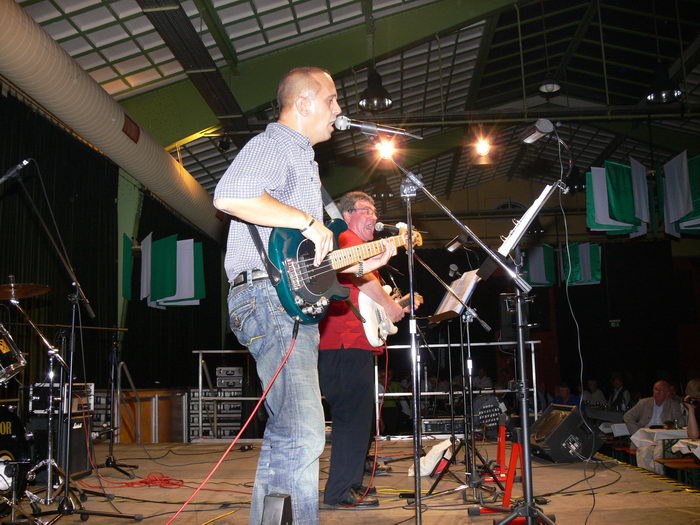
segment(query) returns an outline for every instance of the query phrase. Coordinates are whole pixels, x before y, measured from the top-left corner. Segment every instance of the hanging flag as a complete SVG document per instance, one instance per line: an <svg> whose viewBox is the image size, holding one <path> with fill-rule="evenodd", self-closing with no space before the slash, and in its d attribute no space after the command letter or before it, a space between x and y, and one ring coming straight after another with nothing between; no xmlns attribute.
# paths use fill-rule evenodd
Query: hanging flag
<svg viewBox="0 0 700 525"><path fill-rule="evenodd" d="M546 244L539 246L535 246L527 250L524 266L525 280L534 287L541 287L554 286L556 279L555 271L554 250L553 246Z"/></svg>
<svg viewBox="0 0 700 525"><path fill-rule="evenodd" d="M695 156L687 161L690 190L692 201L692 211L679 220L679 226L682 233L689 233L696 234L700 233L700 156Z"/></svg>
<svg viewBox="0 0 700 525"><path fill-rule="evenodd" d="M122 297L130 301L132 297L132 279L133 267L132 244L130 237L123 233L123 241L122 245L123 250L122 259Z"/></svg>
<svg viewBox="0 0 700 525"><path fill-rule="evenodd" d="M605 169L598 167L592 167L590 172L586 173L586 217L587 227L594 231L605 231L609 233L623 234L632 233L635 229L635 225L616 220L610 216L608 196L608 190Z"/></svg>
<svg viewBox="0 0 700 525"><path fill-rule="evenodd" d="M666 233L675 237L680 237L680 230L677 223L685 216L692 212L693 206L690 183L688 173L688 168L687 151L684 151L672 159L663 166L663 194L664 222Z"/></svg>
<svg viewBox="0 0 700 525"><path fill-rule="evenodd" d="M560 263L561 280L568 285L580 285L599 284L601 279L601 248L599 244L595 243L572 243L562 246L559 259Z"/></svg>
<svg viewBox="0 0 700 525"><path fill-rule="evenodd" d="M636 237L644 235L648 232L648 225L651 221L650 217L649 196L649 192L647 180L647 170L641 163L630 156L630 168L634 198L635 212L636 218L640 220L640 224L635 232L630 233L630 237Z"/></svg>

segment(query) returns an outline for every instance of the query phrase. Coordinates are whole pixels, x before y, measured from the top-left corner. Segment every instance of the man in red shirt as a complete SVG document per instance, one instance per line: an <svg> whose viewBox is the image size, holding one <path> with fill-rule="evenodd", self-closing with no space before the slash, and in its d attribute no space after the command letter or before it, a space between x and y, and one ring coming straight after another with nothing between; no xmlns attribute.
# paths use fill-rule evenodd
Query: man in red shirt
<svg viewBox="0 0 700 525"><path fill-rule="evenodd" d="M322 392L331 408L332 428L332 440L330 473L324 491L324 502L326 506L377 506L377 498L367 497L361 500L364 490L360 491L372 422L374 395L373 352L379 349L370 345L365 335L363 323L346 301L335 301L330 307L320 326L319 365L319 377ZM345 194L337 204L349 229L339 236L339 247L344 248L372 241L377 217L374 201L371 196L358 191ZM374 271L363 275L339 274L339 281L350 288L349 299L357 309L360 290L385 309L388 318L393 322L401 320L408 309L404 310L382 287L378 272Z"/></svg>

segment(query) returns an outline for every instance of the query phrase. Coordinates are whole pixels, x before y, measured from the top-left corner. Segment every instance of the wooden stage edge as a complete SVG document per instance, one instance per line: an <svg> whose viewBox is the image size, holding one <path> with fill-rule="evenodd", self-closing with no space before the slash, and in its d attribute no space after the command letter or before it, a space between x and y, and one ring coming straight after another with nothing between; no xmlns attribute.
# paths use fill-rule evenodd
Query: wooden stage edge
<svg viewBox="0 0 700 525"><path fill-rule="evenodd" d="M540 508L548 515L554 515L558 524L617 524L700 524L700 492L665 477L644 471L597 454L593 463L552 464L533 459L533 482L535 495L543 498ZM98 472L75 482L77 487L104 491L115 496L111 501L101 496L90 495L83 504L86 511L137 514L143 524L164 524L170 519L212 469L228 446L225 442L202 442L188 444L176 443L154 444L117 444L113 452L117 462L138 465L132 480L111 468L100 468ZM237 444L205 487L172 523L177 524L247 524L249 504L260 443L247 441ZM379 446L379 457L390 460L391 473L375 478L380 506L367 509L321 509L321 524L395 525L415 522L415 510L398 493L413 491L414 479L406 475L413 462L411 441L382 441ZM478 505L464 503L461 492L423 501L422 523L444 525L493 523L506 515L470 515L470 509ZM92 515L88 519L93 525L127 523L132 520ZM479 442L478 450L486 459L495 459L496 444ZM106 443L96 444L93 459L96 464L104 463L108 451ZM330 447L327 446L320 463L322 490L328 472ZM454 489L460 483L451 476L445 476L436 490ZM465 466L457 463L450 468L458 478L465 479ZM61 517L61 523L77 523L82 520L79 514ZM522 497L522 486L516 482L513 491L514 498ZM434 479L424 477L422 483L424 492L432 485ZM29 513L29 505L25 497L19 504ZM43 497L38 485L32 485L29 489ZM57 508L56 503L40 507L47 510ZM434 444L424 440L426 451ZM474 491L468 488L467 497L471 499Z"/></svg>

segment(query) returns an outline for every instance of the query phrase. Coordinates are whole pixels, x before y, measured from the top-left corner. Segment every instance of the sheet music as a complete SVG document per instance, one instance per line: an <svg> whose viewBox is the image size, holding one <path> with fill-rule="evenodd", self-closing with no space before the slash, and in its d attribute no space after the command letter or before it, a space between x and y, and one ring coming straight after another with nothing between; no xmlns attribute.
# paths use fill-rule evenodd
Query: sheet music
<svg viewBox="0 0 700 525"><path fill-rule="evenodd" d="M466 304L469 301L480 278L476 275L478 270L474 270L464 273L461 277L453 281L450 285L451 290ZM464 308L454 295L448 291L443 298L431 319L439 316L441 320L460 315ZM442 315L444 314L452 314L450 315Z"/></svg>

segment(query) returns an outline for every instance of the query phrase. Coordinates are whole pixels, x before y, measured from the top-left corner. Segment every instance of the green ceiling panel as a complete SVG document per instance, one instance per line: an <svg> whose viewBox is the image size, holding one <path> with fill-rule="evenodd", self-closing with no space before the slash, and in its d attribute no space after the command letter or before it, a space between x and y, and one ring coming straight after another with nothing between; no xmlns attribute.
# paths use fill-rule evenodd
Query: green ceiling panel
<svg viewBox="0 0 700 525"><path fill-rule="evenodd" d="M258 57L239 62L237 74L232 74L227 68L222 68L222 74L231 86L234 95L245 112L269 103L274 97L277 84L281 75L292 67L312 64L327 68L334 73L342 72L368 61L366 26L361 24L356 26ZM496 11L512 6L514 2L507 0L444 0L375 20L375 48L377 57L387 56L443 33L483 19ZM214 116L201 99L188 79L126 99L120 102L137 121L142 125L161 143L165 145L217 123Z"/></svg>

